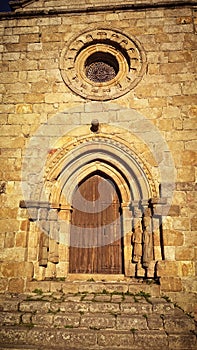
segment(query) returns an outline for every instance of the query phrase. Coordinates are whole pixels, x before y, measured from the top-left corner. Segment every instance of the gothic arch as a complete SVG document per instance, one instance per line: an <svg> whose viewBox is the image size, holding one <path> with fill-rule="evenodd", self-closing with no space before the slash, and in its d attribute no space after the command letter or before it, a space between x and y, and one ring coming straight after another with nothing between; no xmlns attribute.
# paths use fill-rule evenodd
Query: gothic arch
<svg viewBox="0 0 197 350"><path fill-rule="evenodd" d="M86 176L96 170L102 171L112 178L119 187L120 189L123 203L128 203L133 201L148 200L156 196L156 190L154 182L151 178L149 170L145 166L140 158L125 146L118 142L110 138L98 136L100 137L89 138L84 140L80 140L78 144L74 143L68 152L66 150L66 146L58 152L56 152L51 160L52 167L48 166L49 171L46 175L46 185L45 190L48 194L50 203L52 203L56 208L59 204L66 205L70 204L73 192L78 182L80 181Z"/></svg>

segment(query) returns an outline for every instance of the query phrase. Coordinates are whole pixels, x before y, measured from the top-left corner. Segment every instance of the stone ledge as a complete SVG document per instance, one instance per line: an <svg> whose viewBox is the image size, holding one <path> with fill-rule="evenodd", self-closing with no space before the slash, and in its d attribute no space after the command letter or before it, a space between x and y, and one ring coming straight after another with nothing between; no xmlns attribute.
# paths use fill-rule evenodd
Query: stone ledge
<svg viewBox="0 0 197 350"><path fill-rule="evenodd" d="M140 1L137 0L126 2L126 4L120 4L115 0L114 2L109 4L96 5L84 4L84 6L76 7L75 5L71 7L60 7L56 9L37 8L39 9L31 8L33 9L23 8L21 10L20 6L15 12L4 12L0 13L0 18L5 19L3 18L8 18L33 17L40 16L44 17L49 16L53 16L58 14L67 15L65 14L76 13L78 14L83 13L91 13L102 11L100 12L107 11L111 12L113 11L136 10L158 8L170 8L192 6L196 6L196 1L194 0L154 0L150 1L146 0ZM13 1L13 3L17 3L19 1ZM14 4L11 5L14 6Z"/></svg>

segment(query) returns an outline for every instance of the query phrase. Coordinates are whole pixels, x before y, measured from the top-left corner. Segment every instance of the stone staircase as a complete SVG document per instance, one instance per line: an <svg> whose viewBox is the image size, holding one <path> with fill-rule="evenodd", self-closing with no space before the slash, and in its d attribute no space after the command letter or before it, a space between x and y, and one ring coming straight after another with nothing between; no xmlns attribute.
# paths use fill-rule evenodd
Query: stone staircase
<svg viewBox="0 0 197 350"><path fill-rule="evenodd" d="M87 350L99 349L116 350L150 350L188 350L197 348L195 321L165 297L161 298L159 285L153 283L149 284L143 282L123 281L117 282L72 281L68 282L56 282L56 291L44 292L38 288L26 294L0 294L0 350L6 350L10 349L15 350L70 350L74 349Z"/></svg>

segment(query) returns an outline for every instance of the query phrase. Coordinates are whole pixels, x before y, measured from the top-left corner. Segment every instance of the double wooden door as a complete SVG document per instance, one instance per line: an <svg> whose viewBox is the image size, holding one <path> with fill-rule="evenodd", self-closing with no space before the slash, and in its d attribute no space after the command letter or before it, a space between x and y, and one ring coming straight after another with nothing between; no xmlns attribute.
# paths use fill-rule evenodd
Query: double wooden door
<svg viewBox="0 0 197 350"><path fill-rule="evenodd" d="M118 274L122 273L122 249L120 209L120 201L114 184L108 179L98 174L94 174L83 181L78 187L73 196L73 200L72 204L73 208L71 224L69 258L69 273L87 273Z"/></svg>

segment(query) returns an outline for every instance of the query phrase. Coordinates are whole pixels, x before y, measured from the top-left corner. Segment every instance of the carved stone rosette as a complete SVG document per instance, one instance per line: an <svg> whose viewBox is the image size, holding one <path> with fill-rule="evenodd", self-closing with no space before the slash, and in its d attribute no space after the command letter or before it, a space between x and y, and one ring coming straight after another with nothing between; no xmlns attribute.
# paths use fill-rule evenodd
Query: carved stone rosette
<svg viewBox="0 0 197 350"><path fill-rule="evenodd" d="M145 72L146 68L146 57L143 49L140 43L135 38L122 33L117 30L113 30L104 28L99 28L93 30L84 32L77 37L71 40L62 51L60 62L60 68L62 76L66 84L72 91L85 98L92 100L110 100L124 95L138 84Z"/></svg>

